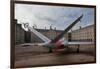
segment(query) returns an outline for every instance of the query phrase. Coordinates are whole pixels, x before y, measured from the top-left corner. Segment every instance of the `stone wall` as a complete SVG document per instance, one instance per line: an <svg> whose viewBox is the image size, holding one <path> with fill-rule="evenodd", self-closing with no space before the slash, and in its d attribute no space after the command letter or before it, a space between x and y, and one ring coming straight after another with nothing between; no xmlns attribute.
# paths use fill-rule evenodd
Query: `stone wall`
<svg viewBox="0 0 100 69"><path fill-rule="evenodd" d="M25 32L23 28L22 30L21 24L17 24L17 20L16 19L15 26L15 42L16 44L20 44L24 43L24 36L25 38L24 34Z"/></svg>
<svg viewBox="0 0 100 69"><path fill-rule="evenodd" d="M87 41L85 40L90 41L94 41L94 25L91 25L89 26L75 30L74 30L70 32L65 34L64 36L67 40L72 41L76 41L77 40L82 41L80 40L84 41L83 40ZM19 24L18 25L17 20L15 20L16 25L15 23L16 27L15 25L15 38L16 42L15 40L16 44L29 43L42 43L43 41L33 33L29 31L28 32L24 31L24 30L21 26L21 24ZM36 29L36 30L47 37L52 40L53 39L57 36L62 32L64 31L62 30L48 29Z"/></svg>

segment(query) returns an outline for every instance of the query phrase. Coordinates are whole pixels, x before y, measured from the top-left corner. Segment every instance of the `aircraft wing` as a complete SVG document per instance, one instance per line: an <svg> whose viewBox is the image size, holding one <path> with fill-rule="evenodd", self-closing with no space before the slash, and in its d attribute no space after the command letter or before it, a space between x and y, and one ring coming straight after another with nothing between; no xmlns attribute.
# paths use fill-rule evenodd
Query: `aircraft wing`
<svg viewBox="0 0 100 69"><path fill-rule="evenodd" d="M93 42L67 42L69 43L65 45L91 45L95 43Z"/></svg>
<svg viewBox="0 0 100 69"><path fill-rule="evenodd" d="M74 22L71 23L73 24L71 24L59 35L53 40L52 39L51 43L55 43L56 42L63 37L63 35L69 31L72 27L82 19L83 15L83 13L81 16L77 18Z"/></svg>
<svg viewBox="0 0 100 69"><path fill-rule="evenodd" d="M24 44L20 44L18 45L25 46L42 46L48 44L46 43L22 43Z"/></svg>
<svg viewBox="0 0 100 69"><path fill-rule="evenodd" d="M50 42L51 40L36 30L28 25L26 27L24 23L25 28L27 28L33 33L41 39L46 43Z"/></svg>

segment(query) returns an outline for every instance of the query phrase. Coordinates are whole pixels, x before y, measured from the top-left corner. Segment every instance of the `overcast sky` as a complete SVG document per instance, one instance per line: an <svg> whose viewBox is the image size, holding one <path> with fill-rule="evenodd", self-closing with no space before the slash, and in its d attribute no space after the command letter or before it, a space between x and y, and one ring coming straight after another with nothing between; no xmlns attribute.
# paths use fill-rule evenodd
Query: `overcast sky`
<svg viewBox="0 0 100 69"><path fill-rule="evenodd" d="M77 23L74 27L73 30L79 28L79 26L83 26L81 27L89 25L94 24L94 8L86 8L70 7L65 7L51 6L41 5L37 5L21 4L16 4L15 7L15 19L19 20L18 21L18 23L29 23L30 26L35 26L36 24L37 28L42 29L44 29L46 27L48 29L49 29L51 24L52 26L53 30L55 26L57 28L55 29L62 30L63 30L76 19L81 15L83 14L84 15L81 21L82 22Z"/></svg>

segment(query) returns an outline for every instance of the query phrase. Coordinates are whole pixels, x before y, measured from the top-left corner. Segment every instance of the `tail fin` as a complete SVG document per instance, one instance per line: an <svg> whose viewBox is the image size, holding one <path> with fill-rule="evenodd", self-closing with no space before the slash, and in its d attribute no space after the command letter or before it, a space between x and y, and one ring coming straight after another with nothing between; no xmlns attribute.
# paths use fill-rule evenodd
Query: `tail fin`
<svg viewBox="0 0 100 69"><path fill-rule="evenodd" d="M71 24L59 35L53 40L52 39L51 43L55 43L56 42L63 37L63 35L69 31L72 27L82 19L83 15L83 14L79 17Z"/></svg>

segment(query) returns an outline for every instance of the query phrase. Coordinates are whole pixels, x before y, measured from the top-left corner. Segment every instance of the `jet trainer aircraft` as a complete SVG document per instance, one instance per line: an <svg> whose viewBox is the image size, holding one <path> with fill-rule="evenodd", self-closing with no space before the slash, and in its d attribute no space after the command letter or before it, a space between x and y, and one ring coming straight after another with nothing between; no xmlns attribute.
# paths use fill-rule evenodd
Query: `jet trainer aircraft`
<svg viewBox="0 0 100 69"><path fill-rule="evenodd" d="M38 44L28 44L28 45L37 45L37 46L42 46L47 48L49 48L49 52L52 52L52 50L54 50L54 49L57 50L57 49L62 49L65 48L66 46L68 46L68 45L85 45L85 44L94 44L94 42L70 42L68 41L63 37L65 33L67 33L74 25L77 24L82 18L83 17L83 14L79 17L74 22L72 22L72 24L71 24L60 34L55 39L51 40L45 36L41 34L40 32L36 31L37 30L29 26L28 24L22 24L24 26L24 29L27 29L35 34L37 36L44 41L44 43L38 43ZM25 45L25 44L24 44ZM26 45L27 45L27 44Z"/></svg>

